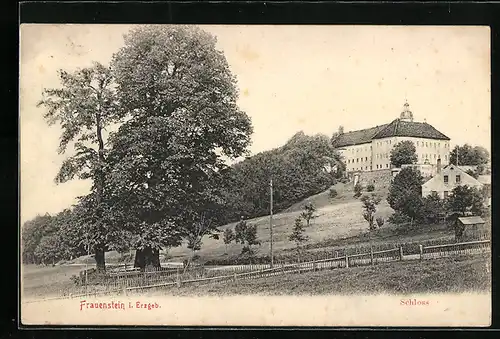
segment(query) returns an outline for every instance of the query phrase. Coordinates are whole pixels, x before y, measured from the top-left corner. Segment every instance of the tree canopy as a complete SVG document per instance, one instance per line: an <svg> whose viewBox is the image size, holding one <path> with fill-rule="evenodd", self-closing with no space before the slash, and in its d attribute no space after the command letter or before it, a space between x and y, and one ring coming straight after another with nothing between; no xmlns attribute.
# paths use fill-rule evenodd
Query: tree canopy
<svg viewBox="0 0 500 339"><path fill-rule="evenodd" d="M487 164L490 160L490 154L485 148L481 146L477 146L473 147L469 144L465 144L461 146L457 144L450 153L450 163L457 164L457 154L458 156L458 165L473 166L478 165L482 165Z"/></svg>
<svg viewBox="0 0 500 339"><path fill-rule="evenodd" d="M423 178L419 170L411 168L403 168L395 177L390 187L387 200L389 204L394 210L403 214L412 219L418 219L421 215L422 200L421 193L421 186L423 182Z"/></svg>
<svg viewBox="0 0 500 339"><path fill-rule="evenodd" d="M415 147L414 142L407 140L397 143L391 151L390 156L390 163L396 167L400 167L404 164L413 164L417 162L418 158Z"/></svg>
<svg viewBox="0 0 500 339"><path fill-rule="evenodd" d="M308 136L300 132L295 135L283 146L269 151L262 152L232 166L229 172L229 190L227 194L229 203L228 210L228 221L235 221L242 215L249 218L265 215L269 212L270 181L271 177L273 181L273 208L277 211L285 209L309 196L316 194L325 190L335 183L335 174L325 170L325 164L335 165L340 162L340 156L334 150L327 136L321 135Z"/></svg>
<svg viewBox="0 0 500 339"><path fill-rule="evenodd" d="M113 201L119 201L117 208L126 212L130 231L137 236L135 246L143 250L156 252L163 247L176 246L182 239L186 239L196 248L204 235L211 233L220 222L220 209L223 204L222 181L226 167L223 157L233 159L244 154L249 143L252 130L250 119L236 104L238 96L236 80L230 71L223 53L217 50L215 37L196 27L178 26L152 26L134 28L125 37L125 44L113 57L112 65L116 79L119 108L129 113L130 117L119 129L112 139L113 147L109 157L113 168L111 179Z"/></svg>
<svg viewBox="0 0 500 339"><path fill-rule="evenodd" d="M58 151L61 154L65 153L71 144L74 155L68 156L64 161L55 179L56 183L63 183L75 178L92 180L92 190L96 203L92 212L96 216L96 220L104 220L104 210L101 204L104 197L105 176L107 171L106 156L109 149L104 133L106 128L120 121L123 117L122 111L118 107L113 84L113 75L111 69L99 63L94 63L92 67L88 67L71 72L60 70L59 75L62 88L44 89L43 98L38 104L46 109L44 117L50 126L58 122L62 129ZM108 245L106 242L98 242L93 244L98 270L105 270L104 253ZM109 225L101 223L92 228L92 232L100 235L94 239L104 239L109 231Z"/></svg>

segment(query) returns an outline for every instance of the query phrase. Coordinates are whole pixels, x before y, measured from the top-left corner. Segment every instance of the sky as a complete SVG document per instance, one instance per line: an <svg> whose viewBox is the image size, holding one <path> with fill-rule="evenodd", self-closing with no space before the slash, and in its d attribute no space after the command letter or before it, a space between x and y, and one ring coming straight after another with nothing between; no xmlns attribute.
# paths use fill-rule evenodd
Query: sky
<svg viewBox="0 0 500 339"><path fill-rule="evenodd" d="M489 27L431 26L208 26L200 27L218 38L217 48L224 52L232 72L237 78L240 92L239 105L251 118L254 129L250 150L252 154L280 146L299 131L309 134L321 133L331 135L341 124L346 132L387 123L398 117L407 99L416 121L426 121L451 138L451 145L462 144L481 145L490 150L490 34ZM112 56L123 44L123 36L133 26L127 25L32 25L22 24L20 36L20 149L21 224L39 214L56 213L76 202L75 197L88 193L91 184L85 181L75 181L56 185L53 180L66 155L56 154L61 130L58 126L48 126L43 119L44 109L35 107L44 88L56 88L60 86L56 73L58 69L71 70L91 65L94 60L108 65Z"/></svg>

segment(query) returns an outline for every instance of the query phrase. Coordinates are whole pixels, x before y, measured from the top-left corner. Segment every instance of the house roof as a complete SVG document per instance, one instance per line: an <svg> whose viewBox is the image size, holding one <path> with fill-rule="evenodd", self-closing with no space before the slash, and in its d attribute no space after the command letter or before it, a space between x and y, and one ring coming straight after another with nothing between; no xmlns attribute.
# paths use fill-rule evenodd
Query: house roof
<svg viewBox="0 0 500 339"><path fill-rule="evenodd" d="M402 137L412 137L432 139L441 140L449 140L451 139L439 131L429 124L420 122L409 121L405 121L400 119L396 119L387 125L375 135L374 135L373 139L378 139L397 136Z"/></svg>
<svg viewBox="0 0 500 339"><path fill-rule="evenodd" d="M477 216L470 216L468 217L459 217L458 219L461 223L465 225L484 224L485 222L481 217Z"/></svg>
<svg viewBox="0 0 500 339"><path fill-rule="evenodd" d="M344 133L338 136L333 142L334 147L341 147L362 144L371 142L371 140L397 136L402 137L412 137L442 140L451 140L447 136L440 132L432 126L426 123L407 121L396 119L390 123L365 129Z"/></svg>
<svg viewBox="0 0 500 339"><path fill-rule="evenodd" d="M448 184L444 183L444 176L447 175L448 176L456 174L460 174L461 178L459 185L464 185L478 187L482 186L482 183L480 182L460 168L452 164L449 164L442 169L440 173L438 173L422 185L422 188L428 191L436 191L440 192L445 191L450 191L457 185L454 181L454 177L449 177Z"/></svg>
<svg viewBox="0 0 500 339"><path fill-rule="evenodd" d="M349 132L341 134L332 142L335 147L340 147L349 146L367 143L371 142L374 136L389 124L385 124L380 126L376 126L371 128L354 131Z"/></svg>
<svg viewBox="0 0 500 339"><path fill-rule="evenodd" d="M491 185L491 176L489 175L479 175L477 179L477 180L483 184Z"/></svg>

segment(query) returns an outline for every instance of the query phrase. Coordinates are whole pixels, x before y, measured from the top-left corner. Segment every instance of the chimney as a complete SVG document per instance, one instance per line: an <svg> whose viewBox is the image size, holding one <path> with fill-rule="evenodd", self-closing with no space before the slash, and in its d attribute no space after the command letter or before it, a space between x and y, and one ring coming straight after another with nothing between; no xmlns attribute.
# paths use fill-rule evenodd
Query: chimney
<svg viewBox="0 0 500 339"><path fill-rule="evenodd" d="M437 160L437 172L438 174L441 173L441 160L439 157Z"/></svg>

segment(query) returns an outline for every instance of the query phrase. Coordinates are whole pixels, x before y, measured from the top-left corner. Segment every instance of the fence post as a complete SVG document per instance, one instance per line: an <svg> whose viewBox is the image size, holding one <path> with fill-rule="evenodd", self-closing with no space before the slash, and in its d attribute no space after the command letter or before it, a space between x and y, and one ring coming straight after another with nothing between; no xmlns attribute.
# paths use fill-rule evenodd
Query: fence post
<svg viewBox="0 0 500 339"><path fill-rule="evenodd" d="M374 259L373 248L371 248L370 251L370 259L371 265L374 265Z"/></svg>
<svg viewBox="0 0 500 339"><path fill-rule="evenodd" d="M349 262L347 252L345 256L345 260L346 266L344 267L349 268Z"/></svg>
<svg viewBox="0 0 500 339"><path fill-rule="evenodd" d="M400 260L403 260L403 248L401 245L399 249L399 254Z"/></svg>
<svg viewBox="0 0 500 339"><path fill-rule="evenodd" d="M182 287L181 286L181 281L179 272L179 268L177 268L177 272L176 283L178 288Z"/></svg>
<svg viewBox="0 0 500 339"><path fill-rule="evenodd" d="M419 248L420 260L424 259L423 258L423 246L421 245L419 245Z"/></svg>

